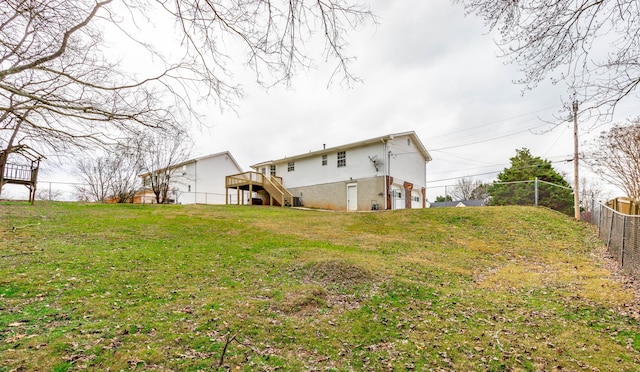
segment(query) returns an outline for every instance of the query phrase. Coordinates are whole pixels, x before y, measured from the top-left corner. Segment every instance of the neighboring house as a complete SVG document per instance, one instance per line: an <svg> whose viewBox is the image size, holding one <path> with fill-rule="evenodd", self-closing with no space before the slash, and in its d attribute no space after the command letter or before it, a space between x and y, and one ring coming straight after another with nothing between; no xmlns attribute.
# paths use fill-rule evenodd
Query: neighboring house
<svg viewBox="0 0 640 372"><path fill-rule="evenodd" d="M218 153L188 160L171 167L171 175L168 195L168 199L173 203L186 204L226 204L225 176L243 172L229 151ZM141 175L145 189L134 196L134 202L141 203L155 203L155 196L149 187L149 178L151 173Z"/></svg>
<svg viewBox="0 0 640 372"><path fill-rule="evenodd" d="M426 201L426 165L432 158L414 131L383 136L334 147L326 148L308 153L260 163L251 166L255 171L248 179L257 180L251 186L251 190L261 196L266 204L273 204L273 197L267 190L263 190L259 183L261 179L272 182L277 186L284 187L287 194L293 197L291 204L314 208L355 211L385 209L424 208ZM286 194L283 201L275 204L287 205ZM227 180L227 186L233 188L237 187ZM272 199L269 203L266 198Z"/></svg>
<svg viewBox="0 0 640 372"><path fill-rule="evenodd" d="M477 200L466 200L452 201L438 202L430 203L429 208L455 207L472 207L483 206L485 205L485 201L481 199Z"/></svg>

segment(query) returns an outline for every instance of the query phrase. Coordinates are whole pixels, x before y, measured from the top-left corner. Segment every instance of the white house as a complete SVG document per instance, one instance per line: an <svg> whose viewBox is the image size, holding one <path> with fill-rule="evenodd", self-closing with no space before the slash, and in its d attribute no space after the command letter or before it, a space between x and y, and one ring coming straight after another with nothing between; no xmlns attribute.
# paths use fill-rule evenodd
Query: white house
<svg viewBox="0 0 640 372"><path fill-rule="evenodd" d="M432 158L414 131L372 138L353 143L323 149L300 155L259 163L251 166L259 176L280 178L282 185L292 194L295 201L307 207L349 211L362 210L416 208L424 208L426 200L426 165Z"/></svg>
<svg viewBox="0 0 640 372"><path fill-rule="evenodd" d="M171 174L168 196L174 203L187 204L224 204L227 202L226 198L225 177L230 174L234 174L244 172L228 150L227 151L191 159L176 165L171 168L172 176ZM143 201L150 200L148 191L139 199ZM149 174L142 175L144 185L146 186L145 179Z"/></svg>

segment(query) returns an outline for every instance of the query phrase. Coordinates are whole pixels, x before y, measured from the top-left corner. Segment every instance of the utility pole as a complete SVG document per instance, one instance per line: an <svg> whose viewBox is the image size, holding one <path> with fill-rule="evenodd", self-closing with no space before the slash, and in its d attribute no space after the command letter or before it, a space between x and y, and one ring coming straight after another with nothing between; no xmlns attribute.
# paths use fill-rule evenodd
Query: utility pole
<svg viewBox="0 0 640 372"><path fill-rule="evenodd" d="M574 191L574 216L576 220L580 220L579 192L579 167L578 160L579 162L578 145L578 124L577 120L578 106L578 101L575 99L572 106L573 110L574 132Z"/></svg>

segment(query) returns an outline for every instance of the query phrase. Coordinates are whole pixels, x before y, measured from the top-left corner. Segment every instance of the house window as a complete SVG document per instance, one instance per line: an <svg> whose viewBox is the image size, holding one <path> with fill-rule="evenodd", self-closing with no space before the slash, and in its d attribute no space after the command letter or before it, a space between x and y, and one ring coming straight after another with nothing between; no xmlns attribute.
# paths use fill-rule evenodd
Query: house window
<svg viewBox="0 0 640 372"><path fill-rule="evenodd" d="M287 167L288 172L290 172L295 170L295 162L288 162L288 169Z"/></svg>
<svg viewBox="0 0 640 372"><path fill-rule="evenodd" d="M328 162L327 157L327 155L322 155L322 166L326 166Z"/></svg>
<svg viewBox="0 0 640 372"><path fill-rule="evenodd" d="M266 167L262 167L261 170L262 175L266 175Z"/></svg>
<svg viewBox="0 0 640 372"><path fill-rule="evenodd" d="M410 144L410 139L407 139L407 145L410 146L411 142Z"/></svg>
<svg viewBox="0 0 640 372"><path fill-rule="evenodd" d="M272 176L276 176L276 166L275 164L271 164L270 167L270 175Z"/></svg>
<svg viewBox="0 0 640 372"><path fill-rule="evenodd" d="M411 198L413 199L412 200L415 202L420 202L420 198L419 196L415 196Z"/></svg>
<svg viewBox="0 0 640 372"><path fill-rule="evenodd" d="M188 185L188 192L191 192L191 185Z"/></svg>
<svg viewBox="0 0 640 372"><path fill-rule="evenodd" d="M396 198L400 198L398 199L402 198L402 192L397 190L394 190L392 193L393 197Z"/></svg>
<svg viewBox="0 0 640 372"><path fill-rule="evenodd" d="M346 152L344 151L340 152L338 152L337 157L337 167L346 167Z"/></svg>

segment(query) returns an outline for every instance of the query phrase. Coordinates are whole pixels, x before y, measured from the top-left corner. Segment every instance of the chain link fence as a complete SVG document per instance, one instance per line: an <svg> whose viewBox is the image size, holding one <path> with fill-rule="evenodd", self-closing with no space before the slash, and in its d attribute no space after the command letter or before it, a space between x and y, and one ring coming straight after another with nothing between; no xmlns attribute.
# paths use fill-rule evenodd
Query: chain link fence
<svg viewBox="0 0 640 372"><path fill-rule="evenodd" d="M89 187L81 183L46 181L40 181L37 183L36 196L36 200L49 201L88 201L87 197L78 191L78 187ZM168 195L173 203L184 204L225 204L225 193L172 191ZM8 184L3 186L0 196L0 200L28 200L29 193L27 188L21 185L14 185ZM141 198L141 203L155 203L154 197ZM237 195L229 195L230 204L236 204Z"/></svg>
<svg viewBox="0 0 640 372"><path fill-rule="evenodd" d="M495 182L490 185L488 189L488 205L520 205L543 206L562 212L569 215L573 214L574 203L573 196L573 190L569 187L536 179L531 180L508 182Z"/></svg>
<svg viewBox="0 0 640 372"><path fill-rule="evenodd" d="M622 268L634 276L635 278L640 279L640 216L636 215L629 215L618 212L604 205L600 205L598 218L599 235L602 241L605 243L610 255L615 258Z"/></svg>

